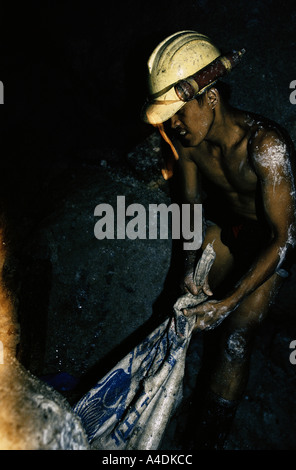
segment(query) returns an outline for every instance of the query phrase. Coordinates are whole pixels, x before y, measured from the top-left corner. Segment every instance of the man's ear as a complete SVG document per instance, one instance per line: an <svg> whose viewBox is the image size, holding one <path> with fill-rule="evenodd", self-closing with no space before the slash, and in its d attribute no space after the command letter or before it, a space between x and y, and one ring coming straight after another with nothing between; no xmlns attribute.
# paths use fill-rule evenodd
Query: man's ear
<svg viewBox="0 0 296 470"><path fill-rule="evenodd" d="M208 102L212 109L214 109L217 105L220 99L219 93L217 89L216 88L212 88L207 92L207 96Z"/></svg>

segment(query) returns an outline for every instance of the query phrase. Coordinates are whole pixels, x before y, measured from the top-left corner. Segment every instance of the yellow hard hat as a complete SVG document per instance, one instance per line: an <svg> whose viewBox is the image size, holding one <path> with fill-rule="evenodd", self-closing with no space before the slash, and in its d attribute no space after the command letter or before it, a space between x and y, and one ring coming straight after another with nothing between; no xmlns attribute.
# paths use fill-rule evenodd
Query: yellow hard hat
<svg viewBox="0 0 296 470"><path fill-rule="evenodd" d="M148 71L149 69L148 81L149 97L142 110L142 117L145 122L155 125L163 122L169 119L185 105L185 102L180 99L177 94L174 87L178 81L187 77L195 73L215 60L221 53L207 36L198 33L194 31L187 30L178 32L168 37L157 46L151 55L148 61ZM198 90L200 94L204 90Z"/></svg>

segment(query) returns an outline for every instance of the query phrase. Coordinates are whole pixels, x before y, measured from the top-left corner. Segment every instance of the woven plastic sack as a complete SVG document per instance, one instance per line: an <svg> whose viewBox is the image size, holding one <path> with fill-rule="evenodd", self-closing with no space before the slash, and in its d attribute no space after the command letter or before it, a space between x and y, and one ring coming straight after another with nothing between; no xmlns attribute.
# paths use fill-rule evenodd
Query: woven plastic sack
<svg viewBox="0 0 296 470"><path fill-rule="evenodd" d="M174 307L175 315L165 321L157 328L140 344L127 355L75 405L74 410L80 418L92 448L104 450L155 450L159 447L167 424L177 406L182 398L186 354L195 322L195 317L186 318L182 313L181 309L190 305L194 306L206 300L207 296L203 292L197 296L186 294L179 298ZM197 266L195 273L195 281L197 285L202 284L211 267L215 257L213 246L209 244L206 248Z"/></svg>

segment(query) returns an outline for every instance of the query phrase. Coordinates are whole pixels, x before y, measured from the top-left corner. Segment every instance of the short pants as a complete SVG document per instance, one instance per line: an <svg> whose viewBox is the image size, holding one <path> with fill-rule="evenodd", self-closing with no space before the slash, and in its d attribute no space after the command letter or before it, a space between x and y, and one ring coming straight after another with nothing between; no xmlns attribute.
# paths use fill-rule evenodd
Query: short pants
<svg viewBox="0 0 296 470"><path fill-rule="evenodd" d="M271 239L271 232L267 224L251 219L246 218L235 214L228 214L224 217L219 217L219 222L207 221L205 225L210 225L217 224L221 229L221 242L228 247L233 256L237 266L239 266L239 270L244 271L250 266L263 248L267 246Z"/></svg>

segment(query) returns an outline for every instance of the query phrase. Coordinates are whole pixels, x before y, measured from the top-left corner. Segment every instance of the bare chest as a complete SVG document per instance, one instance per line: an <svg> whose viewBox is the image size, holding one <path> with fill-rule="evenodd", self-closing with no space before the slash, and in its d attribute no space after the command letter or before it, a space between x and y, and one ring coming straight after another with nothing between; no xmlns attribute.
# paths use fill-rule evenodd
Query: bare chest
<svg viewBox="0 0 296 470"><path fill-rule="evenodd" d="M256 189L257 181L257 177L251 165L247 151L246 146L240 146L240 148L235 149L225 156L219 151L213 150L209 152L203 152L202 154L196 156L196 162L202 174L219 188L227 192L234 192L240 194L253 193Z"/></svg>

